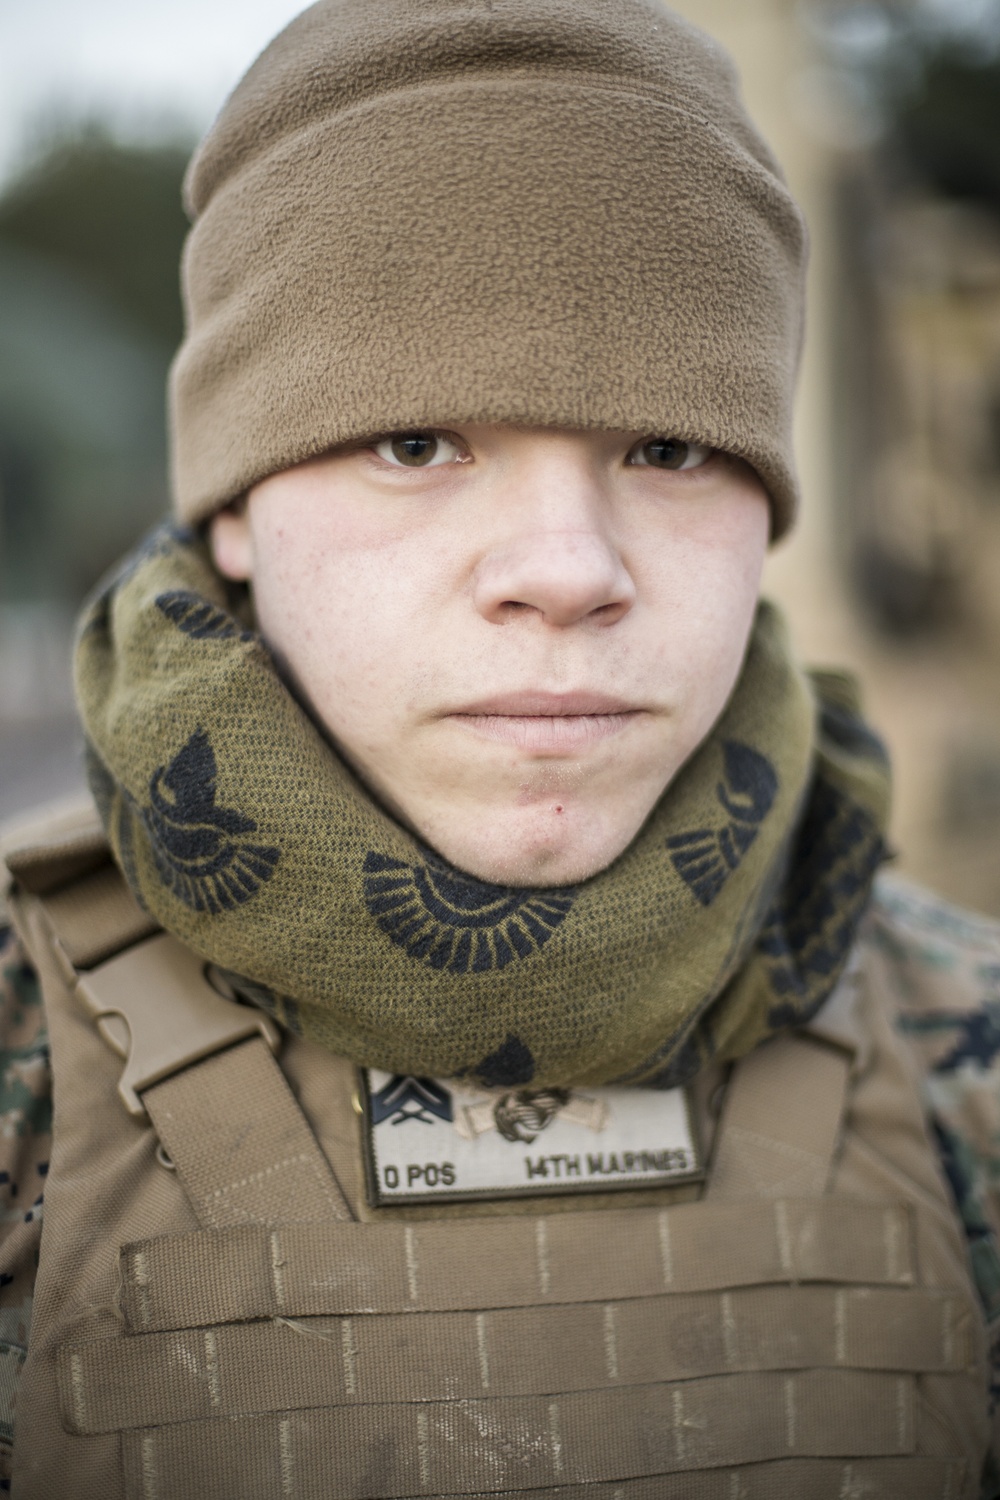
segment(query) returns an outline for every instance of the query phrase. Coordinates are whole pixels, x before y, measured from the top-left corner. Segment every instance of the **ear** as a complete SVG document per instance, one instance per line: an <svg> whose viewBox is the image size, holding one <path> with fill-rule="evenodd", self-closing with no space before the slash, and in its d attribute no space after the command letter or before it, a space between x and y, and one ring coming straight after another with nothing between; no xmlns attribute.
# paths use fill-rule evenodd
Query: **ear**
<svg viewBox="0 0 1000 1500"><path fill-rule="evenodd" d="M253 573L253 546L247 506L244 498L213 515L208 525L208 538L213 560L217 569L225 578L241 582L251 580Z"/></svg>

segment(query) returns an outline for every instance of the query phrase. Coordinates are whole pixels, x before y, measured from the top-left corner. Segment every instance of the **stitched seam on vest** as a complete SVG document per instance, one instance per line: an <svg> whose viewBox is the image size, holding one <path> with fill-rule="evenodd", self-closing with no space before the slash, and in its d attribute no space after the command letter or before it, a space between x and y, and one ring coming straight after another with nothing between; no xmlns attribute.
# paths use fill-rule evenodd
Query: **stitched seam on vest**
<svg viewBox="0 0 1000 1500"><path fill-rule="evenodd" d="M284 1273L285 1262L278 1232L274 1230L270 1237L272 1281L277 1305L283 1308L286 1304L286 1287Z"/></svg>
<svg viewBox="0 0 1000 1500"><path fill-rule="evenodd" d="M205 1331L204 1339L206 1366L206 1376L207 1386L212 1406L220 1409L222 1404L221 1383L216 1332L213 1328Z"/></svg>
<svg viewBox="0 0 1000 1500"><path fill-rule="evenodd" d="M681 1388L675 1386L671 1393L674 1422L675 1449L677 1462L683 1464L686 1457L686 1446L683 1428L684 1420L683 1392Z"/></svg>
<svg viewBox="0 0 1000 1500"><path fill-rule="evenodd" d="M668 1210L662 1210L658 1217L658 1232L660 1255L665 1285L670 1286L673 1280L673 1266L672 1249Z"/></svg>
<svg viewBox="0 0 1000 1500"><path fill-rule="evenodd" d="M846 1291L840 1288L836 1295L834 1305L835 1358L838 1364L846 1364L846 1329L847 1307Z"/></svg>
<svg viewBox="0 0 1000 1500"><path fill-rule="evenodd" d="M74 1353L71 1357L70 1363L71 1369L71 1385L74 1415L78 1430L82 1432L86 1430L86 1405L84 1395L85 1384L82 1358L80 1354Z"/></svg>
<svg viewBox="0 0 1000 1500"><path fill-rule="evenodd" d="M618 1357L616 1327L616 1307L611 1304L605 1304L603 1311L603 1324L606 1364L609 1380L615 1381L619 1379Z"/></svg>
<svg viewBox="0 0 1000 1500"><path fill-rule="evenodd" d="M788 1219L787 1205L784 1201L779 1200L774 1203L775 1225L779 1254L782 1270L791 1275L794 1269L794 1259Z"/></svg>
<svg viewBox="0 0 1000 1500"><path fill-rule="evenodd" d="M146 1253L142 1251L136 1251L130 1258L131 1281L136 1291L138 1300L139 1321L142 1326L149 1327L152 1320L150 1289L150 1278Z"/></svg>
<svg viewBox="0 0 1000 1500"><path fill-rule="evenodd" d="M788 1377L784 1383L784 1402L786 1425L786 1444L790 1450L796 1446L797 1409L796 1402L796 1385L794 1377Z"/></svg>
<svg viewBox="0 0 1000 1500"><path fill-rule="evenodd" d="M228 1185L213 1190L210 1198L217 1199L261 1180L276 1172L292 1166L304 1164L310 1166L315 1175L319 1176L315 1169L315 1164L311 1162L307 1154L301 1153L274 1163L266 1168L251 1174Z"/></svg>
<svg viewBox="0 0 1000 1500"><path fill-rule="evenodd" d="M486 1338L486 1314L482 1312L476 1316L475 1322L477 1349L481 1381L484 1392L488 1392L490 1387L489 1363L488 1348Z"/></svg>
<svg viewBox="0 0 1000 1500"><path fill-rule="evenodd" d="M283 1494L292 1495L294 1491L294 1477L291 1423L289 1419L285 1418L279 1424L279 1459Z"/></svg>
<svg viewBox="0 0 1000 1500"><path fill-rule="evenodd" d="M419 1302L418 1287L418 1264L416 1254L416 1237L412 1226L407 1226L404 1232L405 1259L408 1293L411 1301L415 1304Z"/></svg>
<svg viewBox="0 0 1000 1500"><path fill-rule="evenodd" d="M430 1489L429 1419L426 1410L418 1409L416 1414L417 1436L417 1447L420 1471L421 1485L425 1492Z"/></svg>
<svg viewBox="0 0 1000 1500"><path fill-rule="evenodd" d="M952 1366L954 1354L954 1332L952 1314L952 1303L950 1297L942 1300L942 1317L941 1336L943 1357L948 1367Z"/></svg>
<svg viewBox="0 0 1000 1500"><path fill-rule="evenodd" d="M547 1222L541 1218L536 1221L535 1236L539 1286L541 1295L545 1297L549 1295L551 1284L551 1268L549 1254Z"/></svg>
<svg viewBox="0 0 1000 1500"><path fill-rule="evenodd" d="M356 1395L357 1385L357 1375L356 1366L357 1348L354 1338L354 1327L352 1319L344 1318L341 1327L343 1358L345 1376L345 1391L347 1395L352 1397Z"/></svg>
<svg viewBox="0 0 1000 1500"><path fill-rule="evenodd" d="M550 1433L551 1439L553 1468L556 1475L560 1475L563 1471L562 1442L559 1424L559 1408L557 1402L552 1402L548 1409Z"/></svg>
<svg viewBox="0 0 1000 1500"><path fill-rule="evenodd" d="M912 1275L906 1277L899 1269L900 1225L898 1218L895 1214L887 1211L883 1217L883 1240L885 1251L886 1274L891 1280L913 1280Z"/></svg>
<svg viewBox="0 0 1000 1500"><path fill-rule="evenodd" d="M142 1439L141 1450L141 1464L144 1500L157 1500L158 1478L156 1460L155 1439L152 1434L145 1434Z"/></svg>
<svg viewBox="0 0 1000 1500"><path fill-rule="evenodd" d="M732 1369L738 1364L738 1347L737 1328L733 1306L733 1300L731 1294L727 1292L722 1295L720 1301L721 1325L723 1348L726 1362Z"/></svg>

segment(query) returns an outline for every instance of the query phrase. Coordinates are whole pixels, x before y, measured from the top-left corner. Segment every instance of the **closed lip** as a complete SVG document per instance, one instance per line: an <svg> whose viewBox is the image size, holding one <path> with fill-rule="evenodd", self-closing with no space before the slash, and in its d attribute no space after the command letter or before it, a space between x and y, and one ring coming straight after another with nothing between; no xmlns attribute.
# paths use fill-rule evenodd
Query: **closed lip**
<svg viewBox="0 0 1000 1500"><path fill-rule="evenodd" d="M617 697L589 692L558 693L527 691L491 696L453 711L447 716L482 738L498 742L533 756L561 758L580 754L589 746L619 734L641 714L641 710Z"/></svg>
<svg viewBox="0 0 1000 1500"><path fill-rule="evenodd" d="M451 715L475 717L491 716L525 718L554 718L576 716L617 716L641 711L636 705L618 697L604 694L582 691L560 693L532 690L500 694L476 701L448 711Z"/></svg>

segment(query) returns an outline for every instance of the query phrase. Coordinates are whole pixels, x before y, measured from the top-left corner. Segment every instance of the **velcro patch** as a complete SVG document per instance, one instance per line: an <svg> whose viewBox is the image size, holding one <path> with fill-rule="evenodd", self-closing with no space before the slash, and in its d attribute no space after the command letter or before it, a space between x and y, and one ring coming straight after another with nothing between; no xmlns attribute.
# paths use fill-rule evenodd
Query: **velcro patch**
<svg viewBox="0 0 1000 1500"><path fill-rule="evenodd" d="M471 1085L363 1069L361 1073L366 1169L370 1201L374 1206L418 1201L574 1193L661 1185L700 1178L703 1174L685 1089L604 1088L487 1090Z"/></svg>

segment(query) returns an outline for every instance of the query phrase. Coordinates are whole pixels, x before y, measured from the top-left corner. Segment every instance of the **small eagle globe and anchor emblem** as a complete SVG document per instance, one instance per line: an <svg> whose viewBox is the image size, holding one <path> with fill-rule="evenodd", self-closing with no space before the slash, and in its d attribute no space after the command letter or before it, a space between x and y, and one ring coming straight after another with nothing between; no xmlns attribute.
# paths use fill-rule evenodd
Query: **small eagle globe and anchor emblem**
<svg viewBox="0 0 1000 1500"><path fill-rule="evenodd" d="M431 1124L436 1119L454 1124L455 1114L451 1092L436 1080L408 1075L393 1075L384 1086L370 1095L370 1116L373 1127L388 1121L395 1127L412 1122ZM556 1117L559 1111L569 1103L571 1094L569 1089L551 1089L533 1090L520 1089L501 1093L491 1101L493 1123L502 1138L512 1143L530 1144Z"/></svg>

